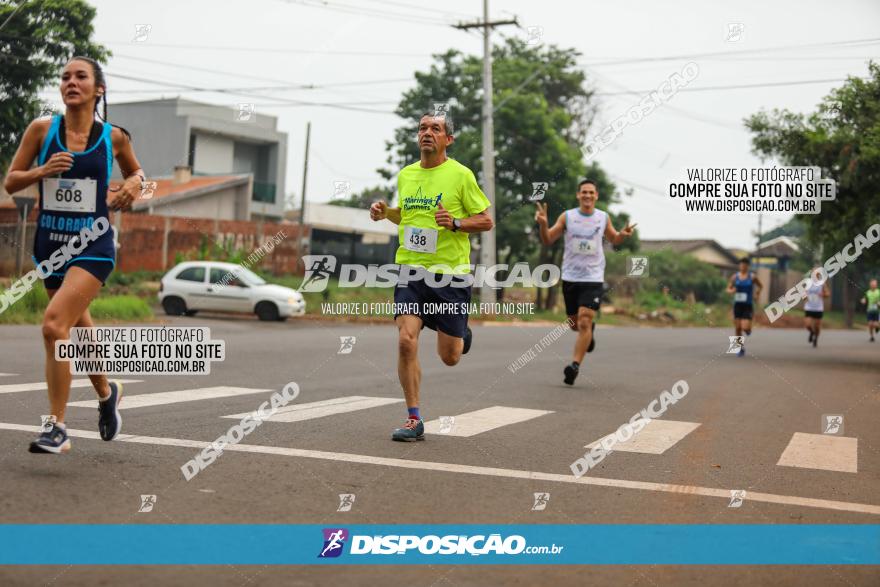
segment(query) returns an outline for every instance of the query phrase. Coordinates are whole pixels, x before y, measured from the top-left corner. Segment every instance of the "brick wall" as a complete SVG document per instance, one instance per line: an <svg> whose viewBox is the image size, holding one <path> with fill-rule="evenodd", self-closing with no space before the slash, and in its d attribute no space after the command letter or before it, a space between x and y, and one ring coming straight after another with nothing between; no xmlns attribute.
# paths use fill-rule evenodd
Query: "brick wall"
<svg viewBox="0 0 880 587"><path fill-rule="evenodd" d="M111 214L111 222L118 228L120 248L117 252L117 269L126 272L141 270L161 271L172 268L178 253L190 258L198 251L203 242L230 246L242 250L245 258L276 235L280 241L254 265L273 274L303 274L303 265L297 266L298 256L297 246L301 241L298 224L168 217L135 213ZM0 275L7 276L13 274L18 250L16 239L18 232L16 210L0 209ZM36 225L36 211L29 218L27 248L25 258L25 272L34 267L30 259L33 235ZM305 235L310 232L306 226Z"/></svg>

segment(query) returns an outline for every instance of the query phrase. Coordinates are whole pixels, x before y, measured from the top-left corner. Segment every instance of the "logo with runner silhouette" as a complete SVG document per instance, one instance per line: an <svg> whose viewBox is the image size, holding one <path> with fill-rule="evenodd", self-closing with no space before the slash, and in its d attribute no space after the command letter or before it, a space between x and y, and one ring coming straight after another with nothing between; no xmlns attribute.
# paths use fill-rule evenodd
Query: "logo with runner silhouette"
<svg viewBox="0 0 880 587"><path fill-rule="evenodd" d="M746 490L730 490L731 497L728 506L730 508L739 508L741 507L746 496Z"/></svg>
<svg viewBox="0 0 880 587"><path fill-rule="evenodd" d="M326 528L322 530L324 536L323 547L317 558L332 558L339 557L343 551L345 542L349 536L348 530L343 528Z"/></svg>
<svg viewBox="0 0 880 587"><path fill-rule="evenodd" d="M648 270L648 257L640 257L634 256L627 258L627 275L630 277L646 277L649 275Z"/></svg>
<svg viewBox="0 0 880 587"><path fill-rule="evenodd" d="M297 291L309 293L322 292L327 288L329 278L335 270L337 262L336 257L332 255L304 255L303 259L305 270L305 275L302 283Z"/></svg>
<svg viewBox="0 0 880 587"><path fill-rule="evenodd" d="M533 511L541 511L545 510L550 498L549 493L543 492L535 492L534 495L534 503L531 509Z"/></svg>
<svg viewBox="0 0 880 587"><path fill-rule="evenodd" d="M51 432L53 427L56 422L56 417L53 415L41 415L41 432L46 433Z"/></svg>
<svg viewBox="0 0 880 587"><path fill-rule="evenodd" d="M250 122L256 119L255 114L255 103L237 103L237 110L235 113L235 122Z"/></svg>
<svg viewBox="0 0 880 587"><path fill-rule="evenodd" d="M840 414L823 414L822 419L821 428L822 434L831 435L843 435L844 427L844 416Z"/></svg>
<svg viewBox="0 0 880 587"><path fill-rule="evenodd" d="M351 353L356 342L356 337L352 336L340 336L340 348L337 354L351 354Z"/></svg>
<svg viewBox="0 0 880 587"><path fill-rule="evenodd" d="M742 40L745 27L743 23L728 23L727 29L726 42L738 42Z"/></svg>
<svg viewBox="0 0 880 587"><path fill-rule="evenodd" d="M141 504L139 508L138 513L148 513L152 511L157 501L157 495L146 495L144 494L140 496L141 498Z"/></svg>
<svg viewBox="0 0 880 587"><path fill-rule="evenodd" d="M455 416L441 416L439 419L440 422L439 433L443 434L447 434L451 433L454 427L455 420Z"/></svg>
<svg viewBox="0 0 880 587"><path fill-rule="evenodd" d="M351 510L353 506L355 499L355 494L339 494L340 502L336 512L346 512Z"/></svg>
<svg viewBox="0 0 880 587"><path fill-rule="evenodd" d="M444 118L450 114L450 106L448 102L432 102L433 117L442 117Z"/></svg>
<svg viewBox="0 0 880 587"><path fill-rule="evenodd" d="M538 201L543 200L549 187L549 182L532 182L532 186L533 190L531 195L529 199L531 201Z"/></svg>
<svg viewBox="0 0 880 587"><path fill-rule="evenodd" d="M145 24L135 24L135 36L131 42L140 43L147 41L149 35L152 29L152 25L144 23Z"/></svg>
<svg viewBox="0 0 880 587"><path fill-rule="evenodd" d="M744 336L729 336L729 347L726 354L735 354L739 353L742 349L744 345Z"/></svg>
<svg viewBox="0 0 880 587"><path fill-rule="evenodd" d="M540 44L542 40L543 36L544 30L542 26L528 26L526 29L526 45L533 46Z"/></svg>

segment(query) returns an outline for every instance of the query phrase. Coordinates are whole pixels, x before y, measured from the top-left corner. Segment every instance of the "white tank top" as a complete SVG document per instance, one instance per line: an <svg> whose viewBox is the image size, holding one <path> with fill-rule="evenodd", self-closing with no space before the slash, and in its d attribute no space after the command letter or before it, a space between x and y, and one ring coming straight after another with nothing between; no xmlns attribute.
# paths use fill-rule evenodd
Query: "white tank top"
<svg viewBox="0 0 880 587"><path fill-rule="evenodd" d="M804 308L805 311L813 311L822 312L824 309L824 303L822 295L823 289L823 285L817 284L812 284L806 289L807 296Z"/></svg>
<svg viewBox="0 0 880 587"><path fill-rule="evenodd" d="M597 209L589 216L585 215L576 208L566 211L564 242L564 252L562 266L562 279L566 281L579 282L604 282L605 257L603 247L603 237L607 223L607 215L604 211Z"/></svg>

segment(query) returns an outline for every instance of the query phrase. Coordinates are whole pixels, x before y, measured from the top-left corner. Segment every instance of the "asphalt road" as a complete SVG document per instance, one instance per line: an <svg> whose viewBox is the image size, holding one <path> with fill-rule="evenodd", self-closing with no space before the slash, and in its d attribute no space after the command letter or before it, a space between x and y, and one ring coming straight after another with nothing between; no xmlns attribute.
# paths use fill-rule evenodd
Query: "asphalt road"
<svg viewBox="0 0 880 587"><path fill-rule="evenodd" d="M880 343L868 344L865 332L823 331L819 349L809 347L803 330L755 330L743 358L727 353L729 329L598 328L597 345L573 388L562 384L562 366L571 359L572 332L542 347L539 343L554 326L474 326L474 349L453 368L438 359L433 332L422 332L422 418L456 417L450 432L429 434L425 443L394 443L389 434L407 415L401 402L286 422L266 421L241 442L254 451L230 450L188 482L179 468L198 451L185 441L212 442L237 422L224 416L251 412L291 380L302 389L295 405L354 397L402 399L396 372L396 330L391 326L299 321L263 323L248 319L203 316L168 320L171 325L210 326L213 338L226 341L227 359L206 376L128 376L125 397L221 386L266 390L240 395L123 409L125 436L110 444L94 438L97 415L92 407L70 407L67 422L74 445L63 457L33 456L26 450L47 404L44 390L13 391L7 386L44 381L39 326L1 327L0 392L0 517L3 523L214 523L379 524L389 523L596 524L647 523L716 524L880 523L880 409ZM587 567L271 567L230 565L226 567L0 567L1 584L134 585L407 584L431 585L544 584L700 585L880 585L880 569L873 567L787 567L613 566ZM611 433L681 379L690 391L659 418L689 432L660 443L659 454L616 450L578 480L569 465L588 450L583 447ZM497 418L522 419L465 437L471 413L498 406ZM825 414L843 415L844 428L818 455L809 449L830 439L822 430ZM537 343L542 350L514 373L507 367ZM71 402L95 398L90 386L72 389ZM340 493L356 495L351 511L338 512ZM157 496L152 512L138 512L143 494ZM534 511L534 493L550 493L545 510ZM341 337L357 337L350 354L339 354ZM731 507L731 489L746 491L741 507ZM795 466L778 465L784 452ZM626 549L626 544L605 544L600 547Z"/></svg>

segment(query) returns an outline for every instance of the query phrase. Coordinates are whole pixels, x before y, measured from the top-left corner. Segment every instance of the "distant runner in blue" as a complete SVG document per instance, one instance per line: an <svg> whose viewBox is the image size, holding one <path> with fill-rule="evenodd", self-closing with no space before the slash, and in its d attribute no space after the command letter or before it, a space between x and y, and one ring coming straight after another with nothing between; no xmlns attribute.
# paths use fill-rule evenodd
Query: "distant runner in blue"
<svg viewBox="0 0 880 587"><path fill-rule="evenodd" d="M750 269L750 258L744 257L739 260L739 271L730 277L727 288L727 292L733 294L733 313L736 337L742 337L743 333L747 336L751 335L753 312L753 298L760 295L763 285L756 275ZM745 356L745 347L743 343L738 353L740 357Z"/></svg>

